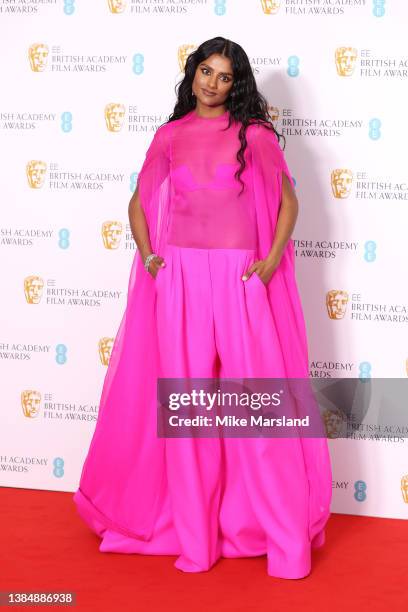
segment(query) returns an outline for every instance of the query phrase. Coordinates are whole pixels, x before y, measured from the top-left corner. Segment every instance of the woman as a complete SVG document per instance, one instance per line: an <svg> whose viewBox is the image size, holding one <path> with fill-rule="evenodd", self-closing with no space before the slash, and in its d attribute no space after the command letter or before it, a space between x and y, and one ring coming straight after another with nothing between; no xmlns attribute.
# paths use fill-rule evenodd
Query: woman
<svg viewBox="0 0 408 612"><path fill-rule="evenodd" d="M326 438L181 438L159 437L156 432L157 378L279 378L308 378L308 358L305 325L294 273L294 253L291 235L299 210L294 185L273 127L268 118L266 99L258 92L247 55L239 45L218 36L200 45L187 59L184 78L178 86L178 99L172 116L155 133L138 177L137 188L129 204L129 217L137 249L130 276L127 307L113 347L103 389L97 425L74 498L81 516L102 539L99 550L105 552L179 555L174 566L185 572L208 571L219 558L266 555L268 575L285 578L301 578L311 572L311 549L323 545L331 498L331 471Z"/></svg>

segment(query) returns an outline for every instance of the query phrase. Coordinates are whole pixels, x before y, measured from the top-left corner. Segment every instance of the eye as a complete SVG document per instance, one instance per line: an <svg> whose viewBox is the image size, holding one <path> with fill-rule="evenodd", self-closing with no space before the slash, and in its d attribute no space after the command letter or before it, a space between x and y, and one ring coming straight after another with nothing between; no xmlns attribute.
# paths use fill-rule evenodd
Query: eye
<svg viewBox="0 0 408 612"><path fill-rule="evenodd" d="M221 75L221 80L223 80L225 82L229 82L232 80L231 77L230 77L226 75ZM201 72L206 75L211 73L211 72L208 68L204 67L201 67Z"/></svg>

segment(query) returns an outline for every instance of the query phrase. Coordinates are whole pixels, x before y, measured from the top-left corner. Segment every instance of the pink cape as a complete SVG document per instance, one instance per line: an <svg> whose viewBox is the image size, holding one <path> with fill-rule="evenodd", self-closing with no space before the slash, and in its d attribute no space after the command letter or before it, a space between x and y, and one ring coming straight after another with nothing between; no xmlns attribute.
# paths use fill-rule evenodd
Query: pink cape
<svg viewBox="0 0 408 612"><path fill-rule="evenodd" d="M98 419L81 475L79 487L74 496L79 513L92 530L101 537L107 528L144 541L151 538L165 483L165 439L156 436L156 390L159 358L154 311L155 299L155 280L144 268L140 255L136 250L131 270L128 288L127 305L114 342L101 396ZM275 133L255 124L247 130L248 148L252 161L258 236L258 259L264 259L271 248L281 200L283 171L294 184ZM289 239L279 266L267 286L271 309L276 322L287 378L308 378L308 353L305 323L295 277L295 261L293 241ZM184 117L160 127L154 135L138 178L140 201L146 216L153 251L161 255L165 242L171 193L168 149L173 125L185 121ZM331 468L327 438L302 438L302 447L310 491L309 514L309 536L311 540L322 531L330 514L331 490Z"/></svg>

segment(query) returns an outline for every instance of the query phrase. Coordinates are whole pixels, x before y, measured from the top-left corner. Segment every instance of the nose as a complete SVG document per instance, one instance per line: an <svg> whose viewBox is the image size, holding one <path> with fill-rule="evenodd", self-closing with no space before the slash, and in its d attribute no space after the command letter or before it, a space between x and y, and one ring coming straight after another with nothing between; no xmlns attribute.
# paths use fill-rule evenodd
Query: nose
<svg viewBox="0 0 408 612"><path fill-rule="evenodd" d="M216 76L214 75L213 74L210 78L209 83L208 81L210 89L215 89L216 87Z"/></svg>

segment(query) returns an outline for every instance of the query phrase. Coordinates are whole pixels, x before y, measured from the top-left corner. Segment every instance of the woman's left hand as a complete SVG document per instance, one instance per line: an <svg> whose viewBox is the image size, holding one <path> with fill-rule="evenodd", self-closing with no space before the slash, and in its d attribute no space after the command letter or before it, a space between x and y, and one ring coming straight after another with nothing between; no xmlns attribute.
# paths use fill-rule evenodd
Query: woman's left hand
<svg viewBox="0 0 408 612"><path fill-rule="evenodd" d="M263 260L259 260L253 263L243 275L242 280L246 281L250 278L251 274L256 273L265 285L269 282L272 276L276 269L279 265L281 257L275 256Z"/></svg>

